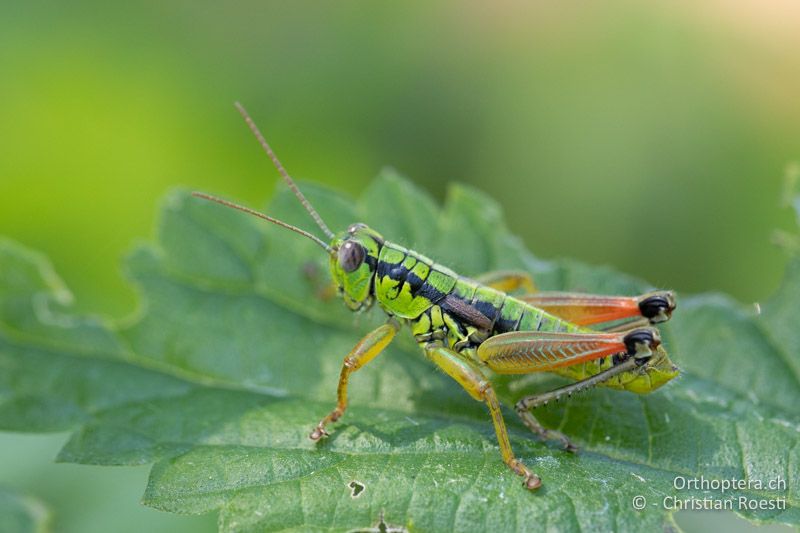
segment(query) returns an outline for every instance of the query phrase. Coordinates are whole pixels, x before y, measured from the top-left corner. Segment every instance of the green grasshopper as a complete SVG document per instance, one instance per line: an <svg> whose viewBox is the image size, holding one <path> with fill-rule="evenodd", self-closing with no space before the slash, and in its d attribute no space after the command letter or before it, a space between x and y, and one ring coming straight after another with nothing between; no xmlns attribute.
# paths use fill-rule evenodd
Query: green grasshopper
<svg viewBox="0 0 800 533"><path fill-rule="evenodd" d="M402 325L407 325L425 356L459 384L475 399L485 403L491 414L503 461L522 478L527 489L539 488L541 479L514 456L498 399L486 371L502 374L518 374L548 371L577 381L540 395L523 397L515 407L524 424L543 439L558 439L569 452L578 450L563 434L543 427L530 412L532 408L598 385L640 393L651 392L680 374L662 347L658 330L648 325L667 321L677 304L671 291L656 291L635 298L569 293L536 292L532 279L526 273L494 272L474 280L463 276L421 254L393 243L365 224L357 222L335 235L294 183L245 109L239 103L235 105L290 189L328 239L329 243L306 231L259 212L197 191L195 196L249 213L302 235L318 244L330 257L330 272L340 297L351 311L366 311L376 303L387 316L387 322L362 338L345 358L339 378L337 406L317 424L309 436L315 442L328 435L327 425L340 419L347 406L347 389L350 375L379 355L390 343ZM522 288L529 293L518 298L508 293Z"/></svg>

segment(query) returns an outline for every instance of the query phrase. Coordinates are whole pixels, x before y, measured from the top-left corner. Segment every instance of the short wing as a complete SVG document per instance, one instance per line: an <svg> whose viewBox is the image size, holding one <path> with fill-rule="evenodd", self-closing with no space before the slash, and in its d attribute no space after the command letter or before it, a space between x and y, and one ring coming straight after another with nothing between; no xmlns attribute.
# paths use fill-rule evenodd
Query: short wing
<svg viewBox="0 0 800 533"><path fill-rule="evenodd" d="M625 341L626 333L561 333L530 331L504 333L491 337L482 343L477 350L478 357L492 370L501 374L529 373L552 370L559 367L569 366L627 351Z"/></svg>
<svg viewBox="0 0 800 533"><path fill-rule="evenodd" d="M638 297L608 296L566 292L542 292L525 295L519 298L527 303L577 325L588 326L611 322L644 319L652 323L667 321L675 307L674 295L668 291L659 291Z"/></svg>

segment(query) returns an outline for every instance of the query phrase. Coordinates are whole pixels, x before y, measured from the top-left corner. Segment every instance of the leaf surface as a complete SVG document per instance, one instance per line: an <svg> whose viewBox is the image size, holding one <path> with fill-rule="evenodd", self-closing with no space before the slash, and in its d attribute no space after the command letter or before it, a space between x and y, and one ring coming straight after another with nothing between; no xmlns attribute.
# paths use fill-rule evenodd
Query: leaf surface
<svg viewBox="0 0 800 533"><path fill-rule="evenodd" d="M535 413L548 425L569 434L583 449L576 457L533 438L509 408L505 411L516 453L543 478L544 488L532 495L502 463L488 412L422 358L407 334L351 379L350 409L327 441L316 446L306 437L315 423L333 407L341 360L362 334L382 320L379 312L354 317L338 302L317 296L327 279L326 258L314 244L281 229L177 191L165 200L156 242L138 247L126 260L125 270L141 291L141 308L121 324L71 314L69 293L44 258L6 240L0 247L0 428L15 431L74 431L58 458L63 461L109 465L154 463L143 501L152 507L179 513L219 512L222 531L345 531L387 524L419 531L537 531L543 528L634 531L675 526L664 497L737 499L735 510L754 520L800 525L800 260L793 259L779 293L761 305L763 314L720 295L685 296L663 334L669 352L685 372L677 381L648 396L598 389ZM355 221L366 222L392 240L413 248L467 276L493 269L526 269L534 274L540 288L635 294L650 288L645 283L602 267L591 267L571 261L537 261L506 228L498 205L476 190L453 186L443 208L402 178L385 172L356 201L306 183L302 189L332 228L343 228ZM544 375L497 378L498 392L506 402L562 382ZM730 491L675 488L675 477L701 477L750 480L750 486ZM313 224L287 191L281 191L266 212L307 229ZM737 497L784 502L785 509L743 509ZM646 497L647 509L637 512L631 502L637 494ZM768 481L783 479L786 487L768 488Z"/></svg>

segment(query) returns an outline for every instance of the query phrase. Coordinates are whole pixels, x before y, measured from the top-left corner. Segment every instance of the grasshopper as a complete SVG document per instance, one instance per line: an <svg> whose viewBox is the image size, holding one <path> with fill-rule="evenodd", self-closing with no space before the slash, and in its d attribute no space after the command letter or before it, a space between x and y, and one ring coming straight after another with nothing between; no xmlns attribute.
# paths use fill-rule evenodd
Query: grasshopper
<svg viewBox="0 0 800 533"><path fill-rule="evenodd" d="M505 423L488 371L498 374L551 372L570 378L576 382L541 394L521 398L514 407L524 424L542 438L559 440L567 451L578 450L564 434L543 427L530 411L535 407L598 385L640 393L650 393L680 374L661 345L659 331L650 325L667 321L677 304L671 291L656 291L637 297L605 296L563 292L537 292L530 276L522 272L494 272L475 279L467 278L417 252L393 243L365 224L357 222L338 234L331 231L291 178L245 109L237 102L236 107L292 192L327 238L327 242L309 232L249 208L198 191L192 195L249 213L302 235L318 244L329 256L330 273L340 297L352 312L366 311L376 304L387 316L387 322L363 337L344 359L338 385L336 407L315 426L308 437L315 442L329 435L327 426L341 418L347 407L347 390L350 376L380 354L391 342L403 324L409 327L424 356L461 385L472 398L485 403L491 415L503 462L523 479L523 486L531 490L541 487L541 479L514 455ZM509 293L523 289L528 293L517 297Z"/></svg>

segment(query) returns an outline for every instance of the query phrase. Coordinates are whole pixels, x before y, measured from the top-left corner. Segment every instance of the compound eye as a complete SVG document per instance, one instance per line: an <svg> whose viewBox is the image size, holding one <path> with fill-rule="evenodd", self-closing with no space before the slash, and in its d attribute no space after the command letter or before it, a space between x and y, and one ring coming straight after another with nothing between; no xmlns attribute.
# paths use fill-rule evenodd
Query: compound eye
<svg viewBox="0 0 800 533"><path fill-rule="evenodd" d="M352 272L359 268L364 261L366 256L366 251L362 245L352 241L348 241L343 244L338 253L338 261L343 270L348 273Z"/></svg>

